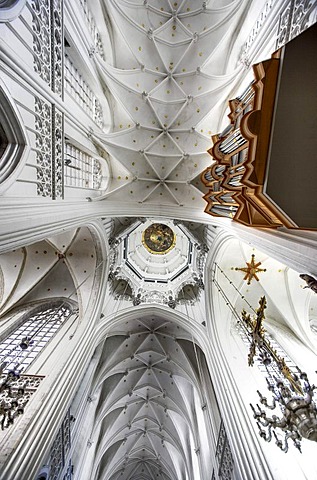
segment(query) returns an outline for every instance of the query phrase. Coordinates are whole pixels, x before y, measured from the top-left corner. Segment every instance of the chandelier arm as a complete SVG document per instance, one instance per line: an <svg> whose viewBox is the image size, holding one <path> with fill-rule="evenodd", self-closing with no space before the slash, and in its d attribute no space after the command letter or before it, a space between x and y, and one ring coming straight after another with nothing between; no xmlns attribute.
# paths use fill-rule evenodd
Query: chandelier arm
<svg viewBox="0 0 317 480"><path fill-rule="evenodd" d="M257 391L260 397L260 403L264 405L267 408L271 410L274 410L276 407L276 401L275 397L272 397L272 402L273 403L269 404L267 398L263 396L262 395L259 391Z"/></svg>
<svg viewBox="0 0 317 480"><path fill-rule="evenodd" d="M257 425L259 429L259 434L265 441L270 442L272 437L272 427L269 423L266 427L268 428L266 430L262 429L261 426L260 422L257 422Z"/></svg>

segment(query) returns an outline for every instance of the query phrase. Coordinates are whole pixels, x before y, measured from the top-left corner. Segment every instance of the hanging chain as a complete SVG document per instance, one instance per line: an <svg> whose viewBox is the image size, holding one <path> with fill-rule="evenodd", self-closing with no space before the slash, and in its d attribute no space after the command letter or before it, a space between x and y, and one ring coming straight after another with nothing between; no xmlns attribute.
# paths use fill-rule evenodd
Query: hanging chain
<svg viewBox="0 0 317 480"><path fill-rule="evenodd" d="M246 303L251 310L256 314L256 310L254 308L248 301L245 297L239 290L230 279L226 274L216 262L214 262L215 267L218 268L218 269L228 281L230 285L231 285L238 294L242 300ZM215 284L216 282L219 291L222 293L222 290L220 286L215 277L216 275L216 270L214 267L213 272L213 280ZM231 307L233 308L232 304ZM239 315L238 316L240 319ZM219 289L220 287L220 291Z"/></svg>

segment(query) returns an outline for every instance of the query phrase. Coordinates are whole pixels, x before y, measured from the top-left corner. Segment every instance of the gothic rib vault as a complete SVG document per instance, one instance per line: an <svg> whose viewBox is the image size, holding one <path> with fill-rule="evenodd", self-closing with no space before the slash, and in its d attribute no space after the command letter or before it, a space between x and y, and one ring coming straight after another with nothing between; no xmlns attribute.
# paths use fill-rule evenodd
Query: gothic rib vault
<svg viewBox="0 0 317 480"><path fill-rule="evenodd" d="M203 199L204 188L199 177L209 163L210 134L220 129L219 115L222 105L245 75L243 65L238 62L238 49L231 51L249 2L241 0L209 2L171 1L167 0L149 1L104 0L104 6L112 26L113 62L105 62L95 55L96 67L111 106L112 120L107 133L91 134L94 141L109 152L112 175L110 188L99 200L132 204L141 215L143 206L159 206L163 218L172 206L202 212L205 206ZM90 400L98 399L91 436L94 446L93 477L110 480L170 480L208 478L213 467L209 453L211 442L216 442L216 431L220 423L215 400L211 425L205 415L205 384L200 372L204 357L192 335L169 320L162 309L162 313L144 316L137 311L132 321L124 322L112 330L101 349L98 367ZM170 265L146 250L139 236L133 248L126 247L127 262L134 263L146 274L152 271L159 277L160 260L165 270L163 276L168 277ZM136 299L138 280L129 283ZM165 256L178 261L175 249ZM169 285L162 290L167 297ZM131 234L129 242L133 244L135 237ZM152 222L147 219L145 227Z"/></svg>
<svg viewBox="0 0 317 480"><path fill-rule="evenodd" d="M98 135L111 157L113 172L112 184L104 197L113 201L125 201L136 205L139 210L143 204L152 205L159 204L163 210L168 211L168 206L188 207L192 210L202 211L205 207L201 196L205 189L198 176L211 161L206 151L210 146L210 134L219 128L217 111L243 74L243 66L234 58L228 63L233 40L239 31L238 26L248 2L240 0L212 2L170 2L166 0L141 2L115 1L108 0L104 4L113 27L114 65L105 62L100 58L96 58L97 67L102 80L113 96L113 125L107 134Z"/></svg>
<svg viewBox="0 0 317 480"><path fill-rule="evenodd" d="M204 208L203 196L204 188L199 178L201 172L211 162L207 150L210 146L210 132L219 128L217 111L243 74L243 65L237 63L237 58L229 60L231 46L248 3L240 0L231 2L171 2L167 0L136 2L106 0L104 4L113 28L114 61L112 65L96 57L96 64L99 75L110 95L113 112L112 124L108 133L92 137L109 152L113 175L110 187L103 197L104 201L127 202L136 206L136 211L142 212L142 205L160 205L162 216L171 206L184 207L201 212ZM205 397L200 370L203 356L192 335L169 321L163 314L144 317L136 316L133 322L126 322L105 341L100 359L100 372L95 382L95 391L101 390L94 423L93 437L96 444L94 467L96 478L141 480L192 478L206 478L212 469L208 446L215 434L214 428L220 423L215 406L212 429L204 413ZM127 261L142 270L142 301L149 291L151 296L157 292L143 283L148 271L168 281L166 286L154 285L156 289L176 299L176 286L168 279L175 262L184 262L184 252L180 249L181 235L177 228L176 248L158 260L154 253L149 253L141 241L132 234L126 249ZM130 282L136 299L141 280ZM152 222L149 218L144 228ZM177 284L178 290L182 284L181 280Z"/></svg>
<svg viewBox="0 0 317 480"><path fill-rule="evenodd" d="M244 295L255 307L259 296L266 294L270 304L267 310L268 329L276 330L289 349L295 349L295 361L313 364L316 347L316 301L298 278L298 272L270 258L270 252L283 260L300 256L294 246L298 238L283 245L283 233L251 232L204 216L204 188L198 176L210 162L210 134L222 130L227 100L248 80L249 66L241 62L241 49L262 7L282 3L263 0L80 0L65 2L65 52L74 55L74 71L93 88L103 109L105 124L92 121L65 87L65 99L57 104L57 111L65 106L65 140L98 156L107 168L103 168L104 181L99 191L73 189L74 197L65 187L65 199L49 203L49 198L31 198L30 215L18 197L12 201L34 227L33 233L28 226L28 243L17 234L14 238L20 248L2 256L6 290L0 293L4 313L30 303L46 301L52 297L67 298L79 304L79 314L71 325L49 345L44 356L31 369L31 373L47 375L44 394L16 424L20 442L10 454L7 470L22 473L14 478L32 478L44 463L67 408L76 416L72 432L71 466L76 480L211 480L214 471L217 478L268 479L283 479L285 471L310 478L303 466L313 450L307 449L301 464L296 458L280 460L258 436L248 406L260 374L245 368L247 349L238 336L232 314L212 282L215 278L238 312L245 307ZM86 41L75 43L87 28L83 11L88 3L104 41L105 58ZM158 238L147 244L142 235L153 223L168 226L173 232L165 252L154 252L153 245ZM231 269L244 266L253 252L266 271L250 292L242 273ZM226 457L221 467L217 451L217 440L228 433ZM243 296L239 297L219 270L214 271L217 261ZM51 223L45 234L36 223L46 215ZM129 232L110 230L117 223L124 223ZM265 244L271 247L268 254L261 251L261 241L271 236ZM304 266L313 248L307 240ZM238 237L254 243L243 246ZM71 152L65 164L65 172L71 162ZM42 96L43 81L39 78L39 91ZM35 421L29 422L32 407ZM211 249L206 262L207 243ZM78 208L84 211L79 221ZM41 0L33 3L42 8Z"/></svg>
<svg viewBox="0 0 317 480"><path fill-rule="evenodd" d="M199 472L200 468L209 464L208 456L209 452L206 420L204 410L205 401L200 374L200 363L204 361L202 353L198 347L193 346L191 335L165 318L163 313L137 317L131 322L125 322L114 330L105 343L99 361L100 367L92 395L101 388L94 426L93 436L98 445L95 454L93 478L105 478L112 480L120 478L150 480L158 478L168 480L183 478L197 478L201 473L204 479L207 472ZM204 458L199 466L197 458L199 454Z"/></svg>

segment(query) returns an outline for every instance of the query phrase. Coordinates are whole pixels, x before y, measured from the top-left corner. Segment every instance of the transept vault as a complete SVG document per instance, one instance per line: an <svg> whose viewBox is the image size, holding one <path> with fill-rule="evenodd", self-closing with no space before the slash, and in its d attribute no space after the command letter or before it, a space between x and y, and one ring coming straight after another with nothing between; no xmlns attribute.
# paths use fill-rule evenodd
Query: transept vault
<svg viewBox="0 0 317 480"><path fill-rule="evenodd" d="M219 168L209 154L215 134L227 147L230 142L245 144L237 119L233 133L228 126L228 101L239 106L244 92L254 89L252 66L277 55L283 64L283 49L317 21L317 1L291 0L0 0L0 480L302 480L316 478L317 401L314 390L317 343L317 296L311 287L317 275L317 231L285 227L271 228L247 227L221 215L211 216L204 212L210 181L217 197L217 183L225 169L219 152ZM228 195L220 199L229 212L235 195ZM268 410L273 393L280 421ZM314 120L303 111L301 116L309 132ZM226 168L232 176L241 167L227 163ZM310 173L299 171L298 182ZM316 101L316 92L310 92L312 104ZM301 91L292 101L300 103Z"/></svg>

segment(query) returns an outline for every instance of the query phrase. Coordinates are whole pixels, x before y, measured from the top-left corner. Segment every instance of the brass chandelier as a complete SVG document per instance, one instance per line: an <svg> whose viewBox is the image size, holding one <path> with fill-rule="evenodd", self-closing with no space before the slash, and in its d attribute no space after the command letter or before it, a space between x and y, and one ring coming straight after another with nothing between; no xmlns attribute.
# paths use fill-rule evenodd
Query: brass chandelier
<svg viewBox="0 0 317 480"><path fill-rule="evenodd" d="M288 441L292 440L296 448L301 452L301 443L302 437L317 442L317 408L314 396L315 386L310 384L306 373L302 372L298 367L293 368L288 366L284 358L280 356L270 343L262 324L265 317L264 313L267 303L264 295L259 302L259 307L256 311L256 317L252 319L244 309L241 313L240 325L244 330L250 343L250 348L248 356L248 365L253 366L255 357L265 367L267 374L266 378L268 390L271 394L271 402L257 390L261 406L257 403L256 408L251 404L253 416L256 420L261 438L269 442L271 441L273 432L276 445L284 452L288 451ZM276 411L270 417L267 411Z"/></svg>

